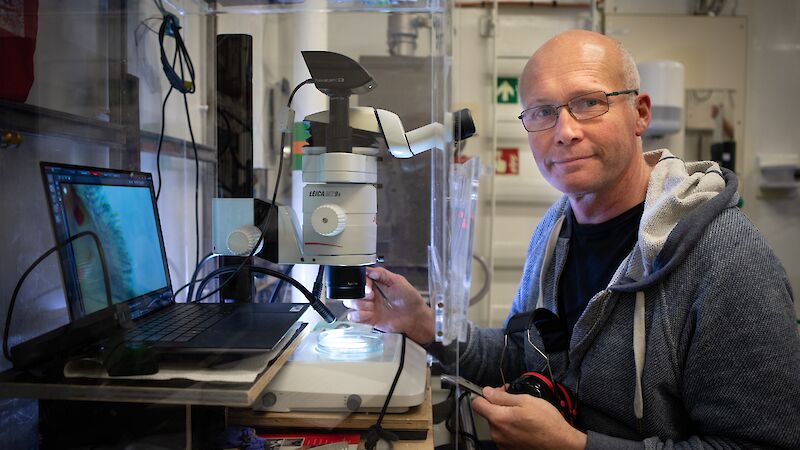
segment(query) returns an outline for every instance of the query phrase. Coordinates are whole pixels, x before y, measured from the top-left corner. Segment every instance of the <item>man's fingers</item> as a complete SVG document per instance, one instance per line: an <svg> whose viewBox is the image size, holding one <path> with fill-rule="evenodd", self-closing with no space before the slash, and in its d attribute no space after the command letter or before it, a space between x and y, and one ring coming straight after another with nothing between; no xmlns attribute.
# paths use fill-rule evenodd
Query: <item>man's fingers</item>
<svg viewBox="0 0 800 450"><path fill-rule="evenodd" d="M347 320L351 322L357 323L361 323L371 325L375 324L374 320L374 316L373 312L369 311L362 311L357 310L351 311L347 314Z"/></svg>
<svg viewBox="0 0 800 450"><path fill-rule="evenodd" d="M385 269L381 267L366 267L366 276L370 279L387 286L388 287L392 286L392 273Z"/></svg>
<svg viewBox="0 0 800 450"><path fill-rule="evenodd" d="M504 406L518 406L522 403L523 395L508 394L503 387L495 388L486 387L483 391L484 396L493 404Z"/></svg>
<svg viewBox="0 0 800 450"><path fill-rule="evenodd" d="M375 308L375 304L373 300L365 299L344 299L343 304L348 308L361 311L373 311Z"/></svg>
<svg viewBox="0 0 800 450"><path fill-rule="evenodd" d="M474 396L471 403L473 411L479 414L484 417L487 417L491 407L491 403L483 397L479 396Z"/></svg>

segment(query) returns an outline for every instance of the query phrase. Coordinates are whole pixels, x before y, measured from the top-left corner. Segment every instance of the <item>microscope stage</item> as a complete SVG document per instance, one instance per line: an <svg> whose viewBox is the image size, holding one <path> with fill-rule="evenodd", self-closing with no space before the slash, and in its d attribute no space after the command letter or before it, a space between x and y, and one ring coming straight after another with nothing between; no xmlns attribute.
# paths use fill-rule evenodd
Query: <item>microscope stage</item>
<svg viewBox="0 0 800 450"><path fill-rule="evenodd" d="M400 362L402 335L371 333L382 340L382 349L363 355L329 355L318 348L319 331L314 331L308 336L262 393L253 406L253 410L282 412L295 411L343 411L358 412L380 411L392 384ZM424 400L427 374L427 360L426 351L407 338L404 367L389 403L388 412L405 412L411 407L421 404Z"/></svg>

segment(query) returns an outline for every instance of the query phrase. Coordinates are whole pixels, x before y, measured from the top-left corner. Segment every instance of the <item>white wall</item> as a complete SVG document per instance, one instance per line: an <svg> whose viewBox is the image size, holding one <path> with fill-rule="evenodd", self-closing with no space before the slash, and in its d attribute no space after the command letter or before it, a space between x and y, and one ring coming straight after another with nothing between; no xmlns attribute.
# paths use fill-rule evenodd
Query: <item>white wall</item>
<svg viewBox="0 0 800 450"><path fill-rule="evenodd" d="M763 192L758 186L758 169L756 159L759 154L791 154L800 156L800 131L797 106L800 101L800 2L793 0L750 0L742 3L740 12L748 18L748 54L746 131L744 173L740 182L745 185L744 211L761 231L785 266L795 294L795 309L800 317L800 304L797 300L800 293L800 197L797 192Z"/></svg>
<svg viewBox="0 0 800 450"><path fill-rule="evenodd" d="M759 173L757 158L759 154L779 154L800 155L800 130L797 126L796 104L800 99L800 2L793 0L744 0L729 3L722 12L725 16L732 14L746 18L747 30L746 43L742 45L745 56L746 74L733 74L746 77L742 125L743 143L737 129L737 164L737 172L744 201L743 210L763 234L785 267L796 298L800 283L800 198L797 191L764 191L759 186ZM606 4L609 11L627 14L663 14L667 21L670 14L690 14L696 2L688 1L671 3L654 0L612 0ZM795 300L795 310L800 317L800 304ZM739 59L743 55L731 55Z"/></svg>
<svg viewBox="0 0 800 450"><path fill-rule="evenodd" d="M797 194L776 192L765 193L759 188L756 156L760 153L800 154L800 129L797 125L796 106L800 96L800 2L794 0L744 1L727 3L719 20L724 21L732 14L744 17L747 29L746 38L738 44L741 53L729 55L742 62L739 69L747 73L736 74L742 82L735 87L741 92L736 117L739 158L738 171L744 200L743 210L761 231L785 266L795 293L800 289L800 205ZM495 264L491 300L471 308L471 317L483 324L497 325L504 318L517 286L527 239L542 211L542 206L534 200L521 203L504 197L504 185L522 189L541 180L534 168L533 173L527 170L513 180L498 175L494 181L482 180L484 199L495 197L496 203L482 202L481 220L476 237L476 251L492 256ZM455 85L454 102L470 103L482 118L480 150L486 157L492 155L490 132L496 113L498 146L515 145L525 150L528 145L519 137L514 137L513 120L505 121L514 112L511 106L494 109L492 93L487 91L493 84L491 64L494 56L490 39L476 38L479 21L486 11L458 10L456 46L469 43L471 49L454 52L455 67L466 75ZM515 61L514 56L525 57L568 20L574 23L571 27L585 27L581 9L550 10L543 8L501 10L497 31L498 69L501 75L520 70L525 61ZM606 12L618 14L662 15L666 21L676 15L692 15L696 2L689 0L666 2L655 0L610 0L605 3ZM688 51L700 55L705 50L702 35L690 43L698 48ZM521 165L532 168L534 163L526 151ZM664 39L662 35L653 35L654 42ZM714 78L702 81L713 86Z"/></svg>

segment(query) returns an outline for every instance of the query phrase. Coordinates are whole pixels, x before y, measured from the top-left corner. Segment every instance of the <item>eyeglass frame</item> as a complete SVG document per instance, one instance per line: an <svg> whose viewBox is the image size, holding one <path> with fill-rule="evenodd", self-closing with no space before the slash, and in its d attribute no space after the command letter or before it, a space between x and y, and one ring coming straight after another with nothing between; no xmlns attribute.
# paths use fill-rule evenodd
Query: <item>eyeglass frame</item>
<svg viewBox="0 0 800 450"><path fill-rule="evenodd" d="M603 112L597 115L580 119L576 117L569 106L569 103L576 99L593 93L600 92L606 96L606 101L609 97L630 94L639 95L639 89L629 89L627 90L615 91L611 92L597 91L592 91L573 97L566 103L555 107L555 119L552 125L548 127L532 131L526 128L523 118L525 112L546 106L555 106L553 105L543 105L537 106L523 110L518 117L518 118L522 123L524 129L529 133L543 131L550 129L556 126L559 118L561 108L567 107L566 108L571 117L578 121L586 120L602 116L610 110L610 103L607 104L608 108Z"/></svg>

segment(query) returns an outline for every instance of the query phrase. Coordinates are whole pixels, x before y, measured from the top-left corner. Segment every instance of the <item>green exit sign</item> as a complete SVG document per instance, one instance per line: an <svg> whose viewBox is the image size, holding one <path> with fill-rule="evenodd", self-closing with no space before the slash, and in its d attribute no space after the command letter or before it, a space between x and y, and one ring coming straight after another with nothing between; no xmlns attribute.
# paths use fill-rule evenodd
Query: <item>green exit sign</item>
<svg viewBox="0 0 800 450"><path fill-rule="evenodd" d="M516 104L518 101L518 78L514 77L497 77L497 104Z"/></svg>

